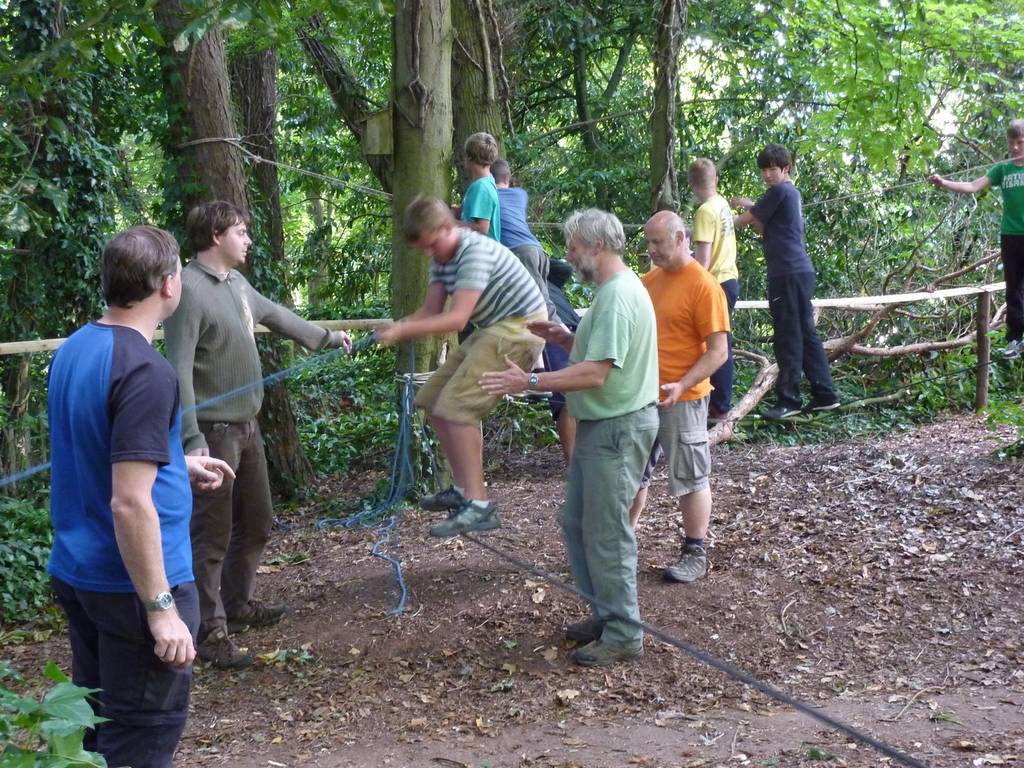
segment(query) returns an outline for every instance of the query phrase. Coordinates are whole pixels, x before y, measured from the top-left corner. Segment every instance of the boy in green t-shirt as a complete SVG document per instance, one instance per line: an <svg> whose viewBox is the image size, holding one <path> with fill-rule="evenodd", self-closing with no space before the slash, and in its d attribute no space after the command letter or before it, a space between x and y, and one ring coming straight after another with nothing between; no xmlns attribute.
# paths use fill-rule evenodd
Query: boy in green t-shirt
<svg viewBox="0 0 1024 768"><path fill-rule="evenodd" d="M463 225L500 242L501 234L499 208L499 198L495 180L491 173L491 166L498 158L498 146L494 137L484 132L479 132L469 136L464 145L465 167L472 181L464 193L460 217Z"/></svg>
<svg viewBox="0 0 1024 768"><path fill-rule="evenodd" d="M1018 357L1024 350L1024 119L1015 119L1010 122L1007 132L1009 159L992 166L985 175L971 181L950 181L938 175L930 175L927 180L937 187L959 193L972 194L996 185L1001 189L1003 205L1000 244L1006 291L1007 314L1006 319L1007 328L1005 356L1009 358Z"/></svg>

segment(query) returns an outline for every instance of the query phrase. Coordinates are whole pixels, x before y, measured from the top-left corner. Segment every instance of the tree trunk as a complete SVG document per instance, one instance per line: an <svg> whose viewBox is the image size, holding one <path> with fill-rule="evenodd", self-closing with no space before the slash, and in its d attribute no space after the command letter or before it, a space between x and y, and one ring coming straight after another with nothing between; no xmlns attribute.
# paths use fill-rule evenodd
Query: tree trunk
<svg viewBox="0 0 1024 768"><path fill-rule="evenodd" d="M498 142L500 152L502 148L502 112L496 73L501 64L497 49L491 42L492 34L497 35L499 31L491 29L491 20L484 11L483 0L452 0L451 19L453 33L451 86L453 109L453 150L460 181L459 188L464 191L470 181L463 167L463 146L467 138L474 133L482 131L491 134Z"/></svg>
<svg viewBox="0 0 1024 768"><path fill-rule="evenodd" d="M321 33L323 22L320 16L314 15L299 30L299 40L310 62L320 75L328 89L339 115L352 134L361 144L366 130L365 119L374 109L367 96L365 87L358 80L346 61L321 41ZM384 190L390 192L393 184L393 169L392 156L382 155L366 156L367 163Z"/></svg>
<svg viewBox="0 0 1024 768"><path fill-rule="evenodd" d="M256 164L253 170L255 188L251 198L255 240L265 247L249 251L270 257L260 261L249 261L250 278L261 293L283 304L291 305L277 167L276 129L277 109L277 59L274 50L242 54L231 61L231 70L247 143L254 152L270 162ZM266 387L260 423L264 436L271 482L277 492L288 496L308 484L313 472L302 447L285 382ZM294 358L286 342L272 336L258 341L264 370L280 370L292 364Z"/></svg>
<svg viewBox="0 0 1024 768"><path fill-rule="evenodd" d="M655 85L654 104L651 119L651 147L650 162L652 187L650 205L651 211L666 210L679 210L679 195L675 156L676 141L675 118L678 89L677 84L680 48L687 14L687 0L662 0L657 25L654 60L655 68Z"/></svg>
<svg viewBox="0 0 1024 768"><path fill-rule="evenodd" d="M223 36L219 28L213 28L182 53L169 46L164 49L161 65L169 119L169 136L168 156L174 165L174 179L168 180L172 198L181 204L183 214L197 203L213 199L226 200L245 210L249 209L241 153L237 148L217 139L236 139L237 135L231 110L230 88ZM172 41L185 26L186 14L181 0L160 0L156 7L156 17L165 41Z"/></svg>
<svg viewBox="0 0 1024 768"><path fill-rule="evenodd" d="M406 207L416 195L427 195L449 200L453 126L450 85L452 53L451 14L448 0L396 0L393 30L393 63L392 92L394 140L394 166L404 170L394 178L393 225L392 310L397 318L417 309L424 297L427 283L428 259L408 245L402 236L402 219ZM438 345L435 339L416 345L416 368L421 371L434 363ZM399 366L407 369L408 353L399 349Z"/></svg>

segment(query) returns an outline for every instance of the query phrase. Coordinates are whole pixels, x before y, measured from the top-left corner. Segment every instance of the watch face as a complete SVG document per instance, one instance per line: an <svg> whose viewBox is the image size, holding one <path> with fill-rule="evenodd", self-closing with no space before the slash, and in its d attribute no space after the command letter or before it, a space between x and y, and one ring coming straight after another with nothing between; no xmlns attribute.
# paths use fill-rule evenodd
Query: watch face
<svg viewBox="0 0 1024 768"><path fill-rule="evenodd" d="M163 611L169 609L174 603L174 598L170 592L164 592L156 596L156 597L152 602L147 605L148 610L156 610Z"/></svg>

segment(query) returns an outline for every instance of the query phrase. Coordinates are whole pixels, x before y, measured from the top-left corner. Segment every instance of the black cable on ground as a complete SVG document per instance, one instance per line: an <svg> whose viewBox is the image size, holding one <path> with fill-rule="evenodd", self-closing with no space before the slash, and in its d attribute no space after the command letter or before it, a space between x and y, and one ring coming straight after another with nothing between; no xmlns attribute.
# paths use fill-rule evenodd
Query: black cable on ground
<svg viewBox="0 0 1024 768"><path fill-rule="evenodd" d="M826 714L774 687L681 640L643 622L639 622L623 615L601 601L554 575L501 550L468 533L462 533L463 537L517 567L545 580L554 587L570 593L595 606L618 619L624 621L685 652L694 658L759 691L870 747L903 765L913 768L929 768L926 764L869 735Z"/></svg>

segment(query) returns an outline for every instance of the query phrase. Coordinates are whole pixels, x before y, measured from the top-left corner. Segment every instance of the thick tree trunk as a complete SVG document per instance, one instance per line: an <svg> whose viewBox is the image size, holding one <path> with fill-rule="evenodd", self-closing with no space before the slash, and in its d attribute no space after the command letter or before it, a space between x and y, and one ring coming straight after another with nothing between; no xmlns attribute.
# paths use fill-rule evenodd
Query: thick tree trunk
<svg viewBox="0 0 1024 768"><path fill-rule="evenodd" d="M175 166L174 190L184 212L199 202L214 199L226 200L248 211L242 156L238 149L218 139L237 139L231 108L230 89L223 34L215 27L182 53L169 46L163 51L162 72L169 116L170 144L168 154ZM156 17L165 41L173 41L185 24L185 12L181 0L159 0L156 9Z"/></svg>
<svg viewBox="0 0 1024 768"><path fill-rule="evenodd" d="M270 258L249 264L250 277L258 290L276 301L290 305L290 297L277 166L276 128L277 108L277 60L275 52L271 50L241 55L230 62L237 99L247 143L256 154L271 162L257 163L253 170L255 186L252 202L255 239L265 247L259 251ZM312 469L304 453L285 382L266 387L260 423L263 432L272 485L280 493L288 495L307 485L312 475ZM286 341L270 337L258 341L264 370L282 370L295 360Z"/></svg>
<svg viewBox="0 0 1024 768"><path fill-rule="evenodd" d="M392 92L394 139L394 165L403 171L394 178L393 229L392 308L395 318L416 310L424 298L427 282L428 259L410 247L402 236L402 219L406 206L416 195L427 195L449 200L453 123L451 92L452 33L449 0L396 0L393 30L393 65ZM434 363L437 345L435 341L417 345L416 366L420 371ZM407 354L400 350L399 365L407 368Z"/></svg>
<svg viewBox="0 0 1024 768"><path fill-rule="evenodd" d="M463 166L463 144L472 133L484 131L495 137L502 150L502 113L497 77L500 61L497 48L490 40L499 33L491 28L491 19L486 13L482 0L452 0L451 13L453 36L451 88L453 107L453 149L460 180L459 188L464 190L469 181Z"/></svg>
<svg viewBox="0 0 1024 768"><path fill-rule="evenodd" d="M687 14L687 0L662 0L657 25L654 59L655 69L655 85L654 102L651 120L651 145L650 162L652 187L650 205L651 211L679 209L679 195L675 156L676 141L675 118L678 90L677 84L680 48Z"/></svg>

